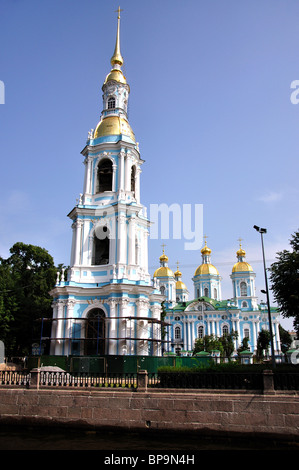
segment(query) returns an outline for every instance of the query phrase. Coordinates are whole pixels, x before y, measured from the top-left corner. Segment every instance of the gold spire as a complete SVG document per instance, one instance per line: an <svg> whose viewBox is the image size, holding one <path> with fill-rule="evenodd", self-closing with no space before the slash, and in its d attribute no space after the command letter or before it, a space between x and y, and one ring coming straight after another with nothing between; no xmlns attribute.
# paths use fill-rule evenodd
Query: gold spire
<svg viewBox="0 0 299 470"><path fill-rule="evenodd" d="M114 51L113 55L111 59L111 64L113 68L116 64L120 66L123 64L123 59L120 50L120 11L122 11L119 6L117 12L118 14L117 31L115 48Z"/></svg>

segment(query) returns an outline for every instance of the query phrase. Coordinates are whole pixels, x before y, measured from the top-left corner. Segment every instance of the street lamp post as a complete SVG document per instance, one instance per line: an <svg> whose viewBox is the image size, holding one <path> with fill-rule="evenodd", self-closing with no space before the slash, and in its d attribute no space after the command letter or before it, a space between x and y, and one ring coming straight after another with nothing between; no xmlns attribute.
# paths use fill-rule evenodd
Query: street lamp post
<svg viewBox="0 0 299 470"><path fill-rule="evenodd" d="M267 300L268 312L269 328L270 334L271 352L273 369L276 366L275 359L274 345L273 340L272 323L270 307L269 293L267 277L265 258L264 250L263 235L265 233L267 233L267 229L259 227L255 225L254 224L253 228L258 231L261 235L262 252L263 258L264 270L265 280L266 292Z"/></svg>

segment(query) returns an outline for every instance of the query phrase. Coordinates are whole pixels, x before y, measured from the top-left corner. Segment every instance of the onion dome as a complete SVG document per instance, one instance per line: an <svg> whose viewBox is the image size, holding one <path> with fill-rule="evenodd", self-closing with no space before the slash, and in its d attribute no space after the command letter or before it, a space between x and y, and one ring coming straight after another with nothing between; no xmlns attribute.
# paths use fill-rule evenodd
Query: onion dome
<svg viewBox="0 0 299 470"><path fill-rule="evenodd" d="M135 136L128 121L124 117L120 117L115 115L116 116L109 116L102 119L98 124L94 132L94 138L96 139L100 137L112 135L118 135L122 134L127 136L131 138L135 143Z"/></svg>
<svg viewBox="0 0 299 470"><path fill-rule="evenodd" d="M174 275L172 271L168 266L167 264L168 262L168 258L163 249L163 254L159 257L161 266L154 272L154 277L174 277Z"/></svg>
<svg viewBox="0 0 299 470"><path fill-rule="evenodd" d="M245 259L246 254L245 250L243 250L240 242L240 247L238 251L236 252L238 261L233 267L232 270L233 274L235 272L247 272L251 271L252 272L253 270L250 264L243 260Z"/></svg>
<svg viewBox="0 0 299 470"><path fill-rule="evenodd" d="M219 275L219 273L217 269L214 265L211 264L211 250L207 245L206 241L205 240L205 245L202 249L201 251L202 255L202 263L196 270L194 276L200 275Z"/></svg>
<svg viewBox="0 0 299 470"><path fill-rule="evenodd" d="M174 274L176 282L176 290L187 290L187 288L184 282L182 282L181 278L182 274L180 270L179 271L179 267L177 264L177 269Z"/></svg>

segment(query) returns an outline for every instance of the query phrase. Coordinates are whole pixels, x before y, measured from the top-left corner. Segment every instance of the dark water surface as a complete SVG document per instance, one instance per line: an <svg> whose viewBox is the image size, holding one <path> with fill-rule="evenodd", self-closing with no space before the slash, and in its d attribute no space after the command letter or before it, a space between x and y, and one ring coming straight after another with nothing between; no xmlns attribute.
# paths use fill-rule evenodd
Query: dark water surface
<svg viewBox="0 0 299 470"><path fill-rule="evenodd" d="M91 450L116 452L125 450L133 452L144 450L148 451L173 453L179 451L195 452L200 451L225 451L248 450L264 451L268 450L275 451L299 451L299 442L283 440L258 439L210 436L206 436L182 433L170 434L166 432L159 434L153 432L147 433L96 431L61 429L9 426L0 426L0 450Z"/></svg>

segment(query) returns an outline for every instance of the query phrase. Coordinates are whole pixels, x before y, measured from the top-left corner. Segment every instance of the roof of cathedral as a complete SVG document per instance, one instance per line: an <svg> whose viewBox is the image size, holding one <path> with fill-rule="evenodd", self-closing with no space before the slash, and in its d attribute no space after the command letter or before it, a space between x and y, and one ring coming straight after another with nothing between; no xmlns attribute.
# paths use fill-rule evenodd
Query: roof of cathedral
<svg viewBox="0 0 299 470"><path fill-rule="evenodd" d="M245 258L246 254L245 250L241 248L241 244L240 242L240 247L238 251L236 252L238 260L238 262L234 264L233 269L232 267L232 272L253 272L253 270L250 264L243 260L245 259L242 258Z"/></svg>
<svg viewBox="0 0 299 470"><path fill-rule="evenodd" d="M174 275L172 271L169 267L165 266L161 266L161 267L157 269L154 273L154 277L173 277Z"/></svg>
<svg viewBox="0 0 299 470"><path fill-rule="evenodd" d="M122 134L127 136L131 138L135 143L135 136L128 121L122 117L116 116L109 116L102 119L98 124L94 132L94 139L105 136L114 135L118 135Z"/></svg>
<svg viewBox="0 0 299 470"><path fill-rule="evenodd" d="M201 264L196 270L194 275L207 275L205 274L219 275L219 273L217 269L214 265L207 263L203 263L205 264Z"/></svg>
<svg viewBox="0 0 299 470"><path fill-rule="evenodd" d="M232 271L233 272L253 272L253 270L250 264L244 261L242 262L238 262L233 266Z"/></svg>

